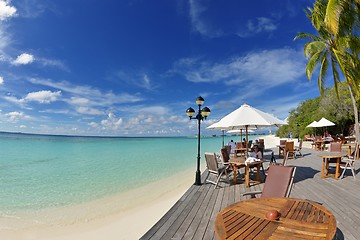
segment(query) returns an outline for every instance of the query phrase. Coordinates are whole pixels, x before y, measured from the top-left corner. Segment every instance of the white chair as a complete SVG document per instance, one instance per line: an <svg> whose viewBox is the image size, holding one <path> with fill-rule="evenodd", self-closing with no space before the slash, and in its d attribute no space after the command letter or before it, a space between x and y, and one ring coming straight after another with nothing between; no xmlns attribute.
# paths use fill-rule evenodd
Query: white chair
<svg viewBox="0 0 360 240"><path fill-rule="evenodd" d="M295 154L295 159L297 155L303 156L301 150L302 150L302 146L303 140L300 140L299 145L298 147L295 147L294 152L295 150L294 156Z"/></svg>
<svg viewBox="0 0 360 240"><path fill-rule="evenodd" d="M231 165L227 165L219 166L216 153L205 153L205 157L208 171L208 174L205 180L205 182L208 182L216 185L215 186L214 188L216 188L222 176L226 175L227 181L229 183L230 183L228 173L228 167ZM215 182L208 179L210 175L211 174L216 176L216 180Z"/></svg>
<svg viewBox="0 0 360 240"><path fill-rule="evenodd" d="M342 161L340 165L340 168L343 169L342 173L340 177L340 179L343 178L346 171L347 170L351 170L352 174L354 178L355 179L356 179L355 174L355 163L356 159L360 156L356 156L356 155L358 152L359 145L356 142L355 146L355 150L350 156L346 156L342 158Z"/></svg>

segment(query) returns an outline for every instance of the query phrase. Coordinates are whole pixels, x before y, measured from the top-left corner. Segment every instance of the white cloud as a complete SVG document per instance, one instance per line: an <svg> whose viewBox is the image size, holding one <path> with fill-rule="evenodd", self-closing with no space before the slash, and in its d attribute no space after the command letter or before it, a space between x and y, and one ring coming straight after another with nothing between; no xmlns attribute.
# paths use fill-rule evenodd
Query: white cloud
<svg viewBox="0 0 360 240"><path fill-rule="evenodd" d="M101 121L101 125L105 128L107 129L111 129L115 130L119 128L122 125L123 121L121 118L117 118L112 112L108 114L108 118Z"/></svg>
<svg viewBox="0 0 360 240"><path fill-rule="evenodd" d="M24 65L32 63L34 60L34 56L26 53L24 53L20 55L12 62L12 64L17 65Z"/></svg>
<svg viewBox="0 0 360 240"><path fill-rule="evenodd" d="M114 74L116 78L127 84L132 85L143 88L148 90L152 90L156 88L152 82L150 77L148 74L144 73L141 74L137 73L126 72L121 70L122 71L118 71Z"/></svg>
<svg viewBox="0 0 360 240"><path fill-rule="evenodd" d="M41 103L48 103L56 101L61 95L61 91L53 92L48 90L45 90L41 91L28 93L26 97L23 99L26 101L35 101Z"/></svg>
<svg viewBox="0 0 360 240"><path fill-rule="evenodd" d="M55 67L65 71L70 72L69 68L65 65L62 61L53 59L39 58L35 59L42 64L42 65L46 67L47 66Z"/></svg>
<svg viewBox="0 0 360 240"><path fill-rule="evenodd" d="M254 33L266 32L270 32L276 30L277 28L277 27L272 19L267 18L263 17L260 17L256 19L257 21L255 22L251 20L248 21L248 25L247 26L250 31Z"/></svg>
<svg viewBox="0 0 360 240"><path fill-rule="evenodd" d="M99 106L109 106L115 103L131 103L138 102L143 100L143 98L138 96L135 94L121 93L123 94L115 94L111 92L105 93L99 90L89 86L84 86L74 85L66 81L59 82L51 81L53 80L35 78L31 78L27 80L34 84L42 85L62 90L62 91L74 94L81 98L87 98L91 104Z"/></svg>
<svg viewBox="0 0 360 240"><path fill-rule="evenodd" d="M0 0L0 21L3 21L7 19L8 18L15 16L16 14L17 9L14 7L9 5L10 1Z"/></svg>
<svg viewBox="0 0 360 240"><path fill-rule="evenodd" d="M83 106L81 107L76 108L76 110L78 113L90 115L101 115L105 113L99 110L94 108L84 107Z"/></svg>
<svg viewBox="0 0 360 240"><path fill-rule="evenodd" d="M1 75L0 77L0 85L3 85L4 83L4 79Z"/></svg>
<svg viewBox="0 0 360 240"><path fill-rule="evenodd" d="M95 122L91 122L89 123L88 124L88 125L94 128L98 128L99 124Z"/></svg>
<svg viewBox="0 0 360 240"><path fill-rule="evenodd" d="M71 97L70 99L70 103L74 105L88 105L90 104L90 100L86 98L80 97Z"/></svg>
<svg viewBox="0 0 360 240"><path fill-rule="evenodd" d="M171 111L167 108L162 106L149 106L141 108L140 108L136 110L136 112L143 113L148 113L158 115L165 115L169 113Z"/></svg>
<svg viewBox="0 0 360 240"><path fill-rule="evenodd" d="M21 120L26 119L30 119L30 116L27 115L22 112L18 112L14 111L15 112L10 112L5 114L5 115L8 119L8 121L15 123Z"/></svg>
<svg viewBox="0 0 360 240"><path fill-rule="evenodd" d="M191 22L194 29L194 30L204 36L209 37L217 37L221 35L221 31L215 31L215 30L211 28L210 24L207 24L204 19L203 14L207 11L207 7L200 3L200 1L194 0L190 0L189 2L190 8L190 12L189 13Z"/></svg>
<svg viewBox="0 0 360 240"><path fill-rule="evenodd" d="M228 85L234 85L245 84L249 86L273 87L282 84L287 84L295 81L304 75L305 60L301 51L288 48L281 49L277 49L252 52L244 56L227 59L222 62L213 63L208 61L202 61L199 59L194 58L182 59L175 63L172 72L182 75L187 80L193 82L223 82Z"/></svg>

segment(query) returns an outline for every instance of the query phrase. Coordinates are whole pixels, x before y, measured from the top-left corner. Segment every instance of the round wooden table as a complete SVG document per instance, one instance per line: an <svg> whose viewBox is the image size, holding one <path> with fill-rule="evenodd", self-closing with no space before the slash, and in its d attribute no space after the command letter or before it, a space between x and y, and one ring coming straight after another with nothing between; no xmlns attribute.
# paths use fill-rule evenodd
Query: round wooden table
<svg viewBox="0 0 360 240"><path fill-rule="evenodd" d="M255 199L246 200L238 202L225 208L219 212L215 221L215 232L218 239L333 239L336 232L336 220L332 213L323 206L317 203L307 200L291 198L253 198ZM279 220L268 220L265 214L272 210L277 210L280 214Z"/></svg>

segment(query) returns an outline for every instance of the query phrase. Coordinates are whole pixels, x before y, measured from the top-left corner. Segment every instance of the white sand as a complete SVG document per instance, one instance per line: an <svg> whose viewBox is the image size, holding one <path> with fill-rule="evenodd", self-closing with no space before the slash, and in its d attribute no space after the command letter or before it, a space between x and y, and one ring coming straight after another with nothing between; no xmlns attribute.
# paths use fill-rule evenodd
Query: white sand
<svg viewBox="0 0 360 240"><path fill-rule="evenodd" d="M176 202L194 182L195 170L191 169L187 171L179 173L167 179L144 186L114 197L99 200L89 203L69 207L59 210L45 210L41 212L33 213L24 214L25 223L22 229L15 228L11 229L11 221L0 216L0 239L13 240L43 240L47 239L54 240L92 240L105 239L109 240L116 239L138 239L158 221ZM259 136L264 140L266 148L272 148L279 144L279 138L273 135ZM8 224L10 229L5 229Z"/></svg>

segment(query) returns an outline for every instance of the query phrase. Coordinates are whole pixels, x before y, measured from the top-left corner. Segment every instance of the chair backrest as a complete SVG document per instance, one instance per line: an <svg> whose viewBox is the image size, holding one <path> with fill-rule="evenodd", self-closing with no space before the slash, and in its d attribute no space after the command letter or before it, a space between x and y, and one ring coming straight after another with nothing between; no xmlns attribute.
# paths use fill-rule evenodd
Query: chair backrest
<svg viewBox="0 0 360 240"><path fill-rule="evenodd" d="M280 145L285 145L287 141L288 140L280 140Z"/></svg>
<svg viewBox="0 0 360 240"><path fill-rule="evenodd" d="M341 142L331 142L330 145L329 151L332 152L341 152L342 144Z"/></svg>
<svg viewBox="0 0 360 240"><path fill-rule="evenodd" d="M354 150L349 157L351 157L353 159L358 160L359 158L360 151L359 150L359 144L357 143L355 143L355 148Z"/></svg>
<svg viewBox="0 0 360 240"><path fill-rule="evenodd" d="M229 153L228 152L224 146L222 149L221 147L221 152L222 158L224 163L228 163L230 159Z"/></svg>
<svg viewBox="0 0 360 240"><path fill-rule="evenodd" d="M289 197L292 187L296 170L296 167L285 166L275 165L270 165L269 167L268 174L265 181L261 197Z"/></svg>
<svg viewBox="0 0 360 240"><path fill-rule="evenodd" d="M205 157L207 166L209 172L216 172L217 174L218 170L218 165L217 158L215 153L205 153Z"/></svg>
<svg viewBox="0 0 360 240"><path fill-rule="evenodd" d="M230 156L231 150L231 146L229 145L223 147L226 148L227 151Z"/></svg>
<svg viewBox="0 0 360 240"><path fill-rule="evenodd" d="M237 148L243 148L243 143L241 142L237 142L236 145Z"/></svg>
<svg viewBox="0 0 360 240"><path fill-rule="evenodd" d="M292 141L288 141L285 143L285 147L286 151L293 151L294 149L294 142Z"/></svg>

